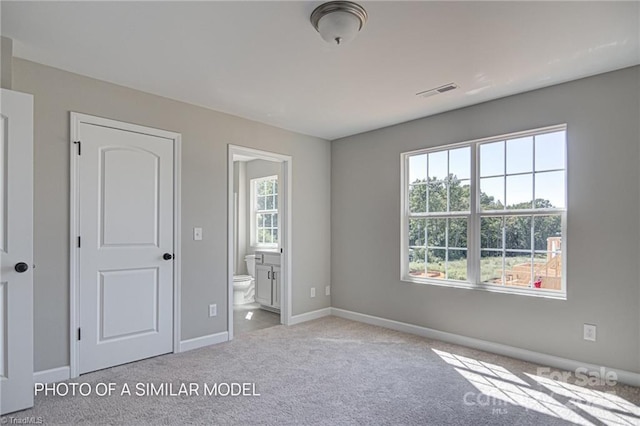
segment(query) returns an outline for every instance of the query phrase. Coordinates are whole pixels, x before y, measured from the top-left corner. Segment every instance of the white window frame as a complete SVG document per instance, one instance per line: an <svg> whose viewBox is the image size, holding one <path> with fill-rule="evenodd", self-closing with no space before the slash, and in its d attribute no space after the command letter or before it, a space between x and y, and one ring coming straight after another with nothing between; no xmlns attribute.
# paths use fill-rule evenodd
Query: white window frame
<svg viewBox="0 0 640 426"><path fill-rule="evenodd" d="M250 230L251 246L255 248L268 249L277 249L281 238L280 231L280 213L279 215L280 198L279 189L277 195L277 202L274 209L265 210L257 210L257 196L256 185L266 181L275 180L279 188L278 175L273 175L264 177L256 178L250 180L251 211ZM258 231L257 216L259 213L266 214L270 214L274 213L278 214L278 220L275 226L269 227L278 231L278 242L274 243L258 243Z"/></svg>
<svg viewBox="0 0 640 426"><path fill-rule="evenodd" d="M566 300L567 290L567 195L567 157L567 124L551 126L479 139L410 151L401 154L401 269L401 281L405 282L515 294L543 297ZM424 214L425 218L468 217L467 254L467 281L426 278L409 275L409 220L416 217L415 213L410 213L409 200L409 158L416 155L450 150L470 146L470 210L468 214L457 212L444 212L430 215ZM564 208L543 209L539 208L511 210L482 211L480 205L480 176L479 171L480 151L478 147L483 144L544 134L565 130L564 151ZM561 290L519 287L481 282L480 265L480 218L490 216L532 216L545 214L560 215L562 226L562 265ZM530 249L535 253L535 246Z"/></svg>

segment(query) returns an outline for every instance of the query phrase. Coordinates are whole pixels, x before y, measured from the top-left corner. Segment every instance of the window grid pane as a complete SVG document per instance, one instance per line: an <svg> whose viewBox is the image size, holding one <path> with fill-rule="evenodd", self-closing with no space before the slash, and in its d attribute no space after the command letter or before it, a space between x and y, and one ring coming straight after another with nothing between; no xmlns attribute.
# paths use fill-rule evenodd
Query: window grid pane
<svg viewBox="0 0 640 426"><path fill-rule="evenodd" d="M546 130L496 141L471 143L467 146L423 152L408 156L409 171L407 176L411 178L406 187L409 227L411 275L430 279L467 281L467 250L478 250L471 268L479 273L475 281L510 288L562 290L562 231L565 212L565 156L566 129L552 131ZM467 236L473 232L469 222L476 214L473 227L480 226L479 239L469 248ZM467 172L474 160L470 154L475 144L478 166L474 176ZM478 187L477 200L478 209L469 205L470 193L474 186ZM453 212L468 213L470 216L457 217Z"/></svg>
<svg viewBox="0 0 640 426"><path fill-rule="evenodd" d="M416 185L410 185L409 190L409 208L412 213L422 213L427 211L426 206L427 184L418 184Z"/></svg>
<svg viewBox="0 0 640 426"><path fill-rule="evenodd" d="M413 276L420 277L426 277L425 260L425 248L413 248L409 250L409 274Z"/></svg>
<svg viewBox="0 0 640 426"><path fill-rule="evenodd" d="M255 189L255 235L254 240L257 245L273 246L278 244L278 200L277 191L278 189L277 178L256 180L254 185Z"/></svg>
<svg viewBox="0 0 640 426"><path fill-rule="evenodd" d="M421 235L421 227L425 226L426 236L426 268L425 273L427 278L434 279L443 279L465 281L467 277L467 251L468 217L452 217L450 218L414 219L410 221L410 240L415 243Z"/></svg>
<svg viewBox="0 0 640 426"><path fill-rule="evenodd" d="M562 214L552 215L512 215L481 217L481 274L482 282L497 284L504 282L508 286L561 290L560 284L562 276ZM504 266L502 274L492 270L498 262L489 258L501 256ZM543 281L540 287L535 285ZM500 280L499 275L504 276Z"/></svg>

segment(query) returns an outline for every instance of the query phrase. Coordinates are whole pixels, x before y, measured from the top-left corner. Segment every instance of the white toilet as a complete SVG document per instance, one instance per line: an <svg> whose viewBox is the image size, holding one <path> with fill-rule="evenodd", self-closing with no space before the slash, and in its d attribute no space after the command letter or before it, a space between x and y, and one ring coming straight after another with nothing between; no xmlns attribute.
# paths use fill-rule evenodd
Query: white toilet
<svg viewBox="0 0 640 426"><path fill-rule="evenodd" d="M241 305L255 302L255 286L254 282L255 266L255 255L252 254L244 257L249 275L234 275L233 280L234 280L233 285L234 293L233 295L234 305Z"/></svg>

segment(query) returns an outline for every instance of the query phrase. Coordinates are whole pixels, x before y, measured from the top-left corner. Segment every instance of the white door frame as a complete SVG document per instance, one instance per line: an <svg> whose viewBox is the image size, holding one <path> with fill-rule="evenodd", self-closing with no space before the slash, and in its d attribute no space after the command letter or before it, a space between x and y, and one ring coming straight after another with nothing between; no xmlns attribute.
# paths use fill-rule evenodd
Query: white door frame
<svg viewBox="0 0 640 426"><path fill-rule="evenodd" d="M181 134L177 133L99 117L79 113L71 112L70 117L70 300L70 325L69 332L70 354L70 377L75 378L79 376L79 343L77 339L77 331L80 320L79 316L80 312L79 287L79 251L77 247L77 238L79 234L79 210L80 206L79 191L79 178L78 147L75 143L78 139L80 123L84 123L160 137L173 140L174 168L174 219L173 223L174 233L174 244L173 251L174 255L173 292L173 353L180 352L181 294L181 148Z"/></svg>
<svg viewBox="0 0 640 426"><path fill-rule="evenodd" d="M228 246L227 250L228 264L227 276L228 280L228 339L233 340L233 276L235 259L234 240L234 202L233 185L234 155L240 155L253 157L264 160L279 162L283 164L282 184L278 187L284 189L284 197L282 197L282 207L281 218L284 228L281 232L282 239L280 245L282 250L281 261L281 285L280 292L282 296L281 303L281 322L285 325L291 325L292 307L291 279L292 275L292 254L290 249L292 245L292 160L291 156L229 144L228 149L228 215L227 219L228 229Z"/></svg>

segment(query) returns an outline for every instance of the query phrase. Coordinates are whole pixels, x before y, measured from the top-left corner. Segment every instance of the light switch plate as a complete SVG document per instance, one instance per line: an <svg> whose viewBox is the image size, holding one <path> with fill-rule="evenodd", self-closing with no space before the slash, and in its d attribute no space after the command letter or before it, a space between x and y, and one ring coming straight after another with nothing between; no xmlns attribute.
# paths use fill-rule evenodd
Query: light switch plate
<svg viewBox="0 0 640 426"><path fill-rule="evenodd" d="M316 296L316 292L314 287L312 287L310 291L310 297L313 298Z"/></svg>
<svg viewBox="0 0 640 426"><path fill-rule="evenodd" d="M198 227L194 227L196 228L193 228L193 238L195 241L199 241L202 240L202 228Z"/></svg>
<svg viewBox="0 0 640 426"><path fill-rule="evenodd" d="M326 286L325 289L325 295L328 296L330 295L330 286Z"/></svg>
<svg viewBox="0 0 640 426"><path fill-rule="evenodd" d="M215 317L217 314L217 305L215 304L210 304L209 307L209 317Z"/></svg>

